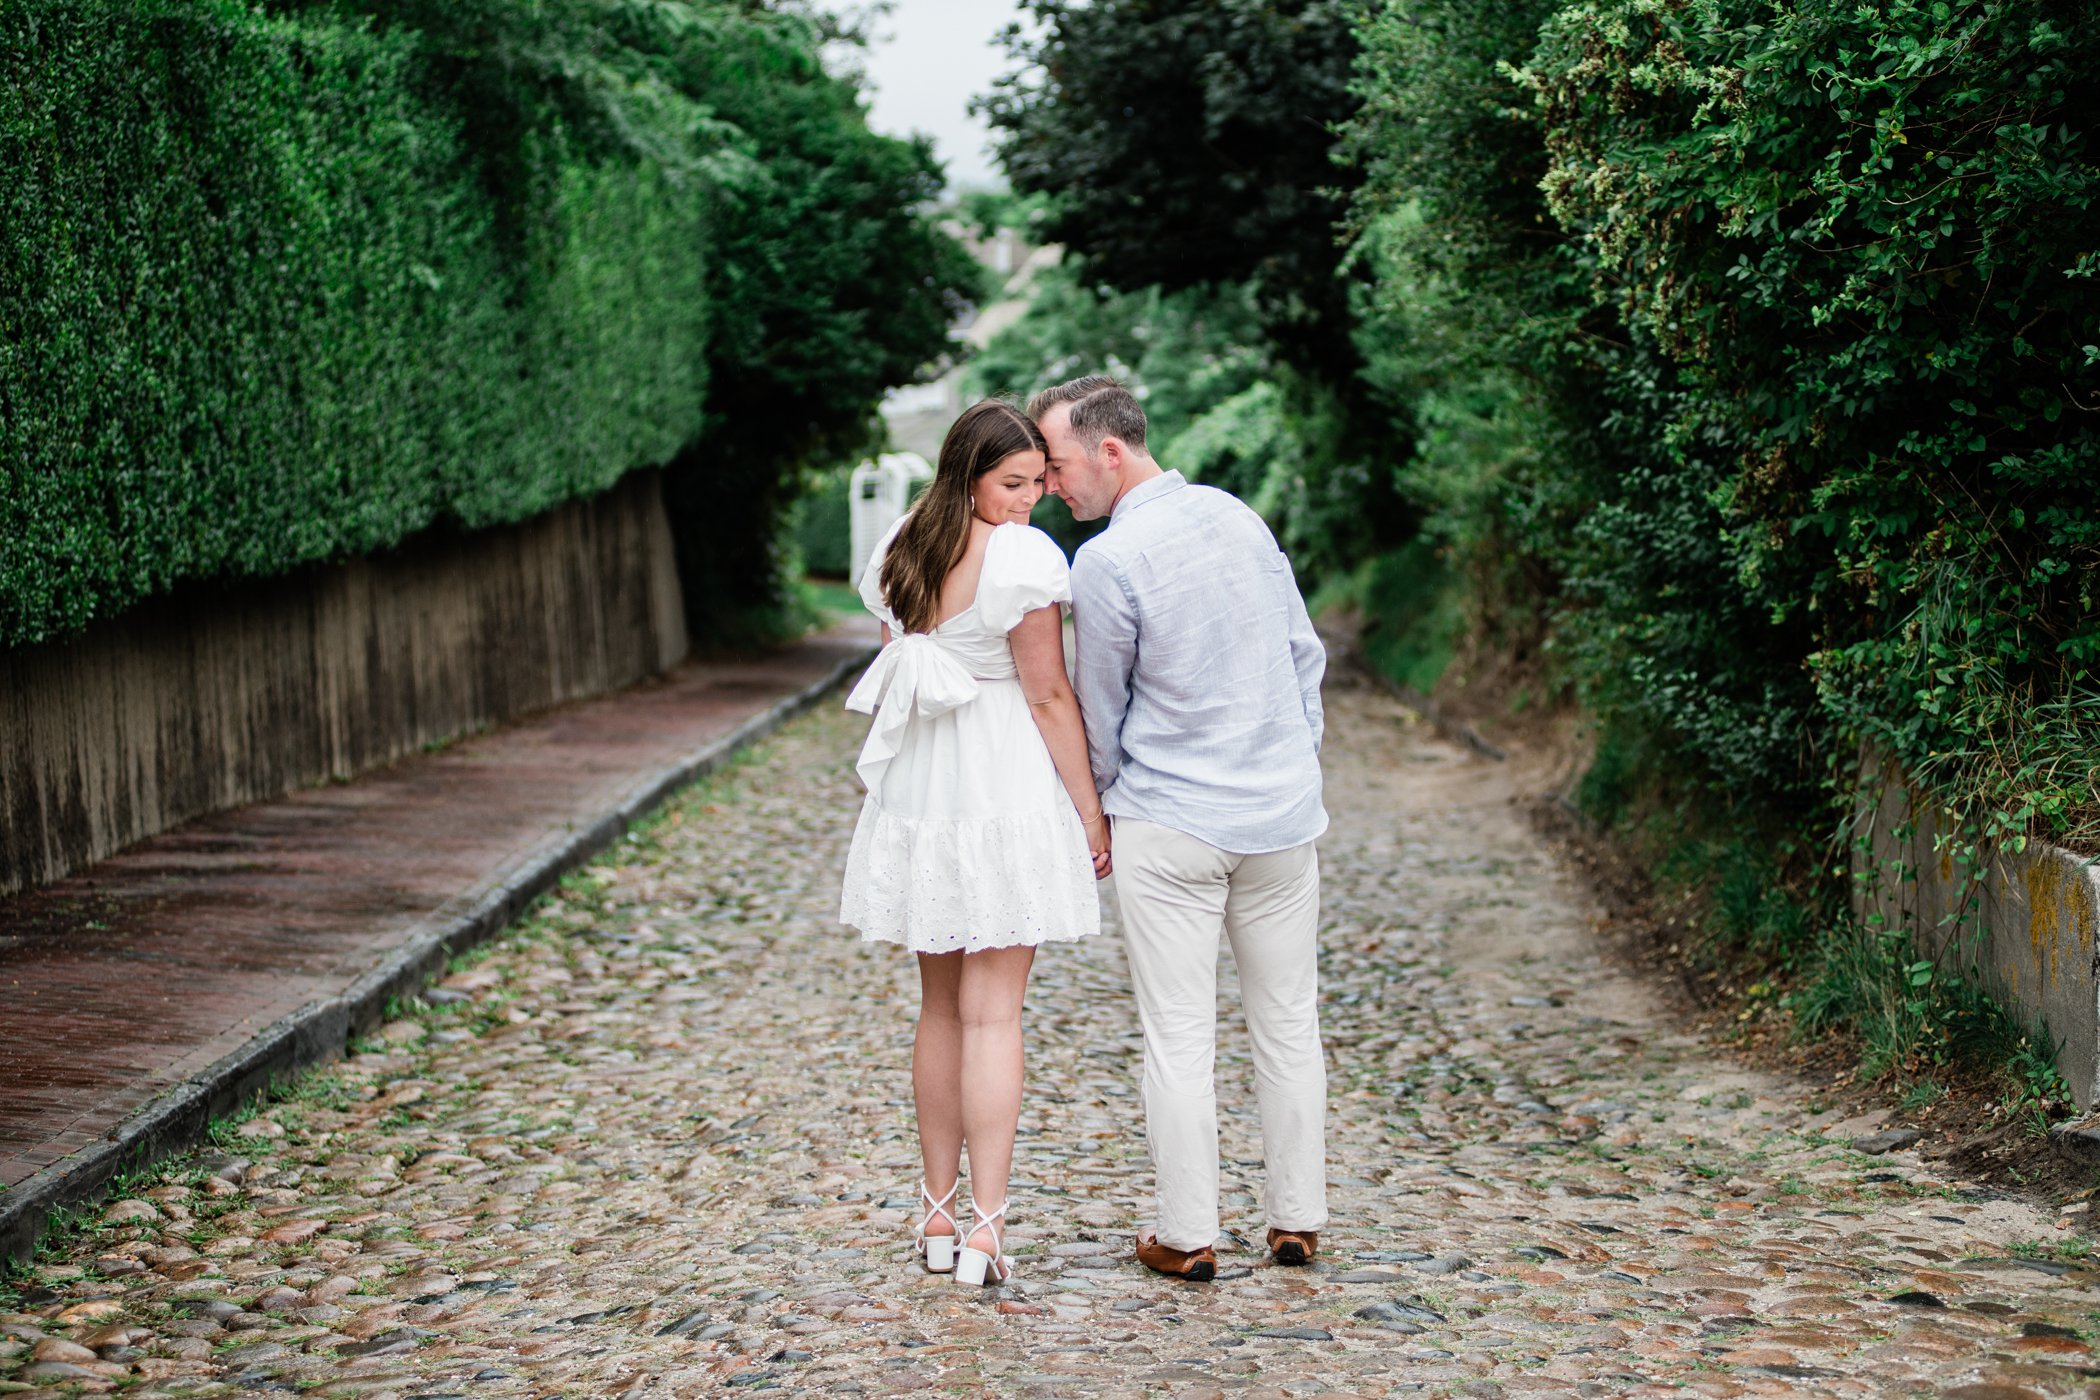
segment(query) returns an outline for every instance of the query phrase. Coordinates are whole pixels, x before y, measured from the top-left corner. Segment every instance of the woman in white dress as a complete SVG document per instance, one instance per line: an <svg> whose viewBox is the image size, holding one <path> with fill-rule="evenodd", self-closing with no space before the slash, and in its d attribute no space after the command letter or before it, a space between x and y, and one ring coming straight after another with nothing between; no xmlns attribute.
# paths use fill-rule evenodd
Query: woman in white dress
<svg viewBox="0 0 2100 1400"><path fill-rule="evenodd" d="M1093 882L1109 873L1110 836L1090 774L1080 711L1065 670L1062 617L1070 596L1067 562L1053 540L1026 522L1044 490L1045 444L1033 422L1009 404L986 400L966 410L946 435L934 482L878 547L859 585L864 602L883 623L884 648L846 704L876 717L857 767L868 791L849 853L840 918L868 940L898 943L917 953L923 996L912 1058L927 1211L915 1243L930 1272L953 1271L959 1283L1003 1282L1012 1271L1001 1245L1023 1074L1021 1008L1036 945L1097 934L1100 910ZM976 1222L961 1240L952 1208L966 1144Z"/></svg>

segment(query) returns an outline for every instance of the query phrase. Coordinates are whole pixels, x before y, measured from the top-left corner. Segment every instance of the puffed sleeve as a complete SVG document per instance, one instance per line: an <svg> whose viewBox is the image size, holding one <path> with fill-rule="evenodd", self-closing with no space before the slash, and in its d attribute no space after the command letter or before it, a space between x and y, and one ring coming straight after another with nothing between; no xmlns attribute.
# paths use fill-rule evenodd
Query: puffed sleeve
<svg viewBox="0 0 2100 1400"><path fill-rule="evenodd" d="M887 530L875 547L859 581L859 593L866 608L879 620L890 627L893 633L898 630L894 617L884 600L881 585L882 566L888 549L909 517L908 512Z"/></svg>
<svg viewBox="0 0 2100 1400"><path fill-rule="evenodd" d="M989 543L975 600L981 622L1000 632L1010 631L1029 613L1053 604L1070 605L1071 597L1069 566L1060 547L1044 532L1030 525L1007 523L996 528Z"/></svg>

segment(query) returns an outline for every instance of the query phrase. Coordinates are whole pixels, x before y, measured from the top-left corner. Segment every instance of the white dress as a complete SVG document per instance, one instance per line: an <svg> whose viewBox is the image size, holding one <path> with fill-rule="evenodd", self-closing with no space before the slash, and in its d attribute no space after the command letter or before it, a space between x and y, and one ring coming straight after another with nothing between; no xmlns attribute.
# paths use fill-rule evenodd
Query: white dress
<svg viewBox="0 0 2100 1400"><path fill-rule="evenodd" d="M863 574L861 597L894 637L852 692L846 708L876 716L856 767L868 791L848 855L840 917L866 940L899 943L917 952L943 953L1072 940L1099 932L1099 904L1084 830L1023 696L1007 633L1030 611L1071 601L1068 567L1059 547L1041 530L1013 522L996 527L987 543L977 592L971 606L928 633L901 633L881 597L880 564L902 521L883 538Z"/></svg>

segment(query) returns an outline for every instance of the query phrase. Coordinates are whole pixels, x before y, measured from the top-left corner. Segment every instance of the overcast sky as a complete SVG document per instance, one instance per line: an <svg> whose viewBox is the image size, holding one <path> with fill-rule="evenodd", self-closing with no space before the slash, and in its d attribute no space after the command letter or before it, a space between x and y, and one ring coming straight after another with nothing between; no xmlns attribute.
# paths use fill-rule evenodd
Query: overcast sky
<svg viewBox="0 0 2100 1400"><path fill-rule="evenodd" d="M1003 183L988 149L989 130L966 110L971 98L989 91L994 78L1007 70L1007 60L995 36L1018 14L1014 0L895 0L892 12L875 23L875 41L865 63L872 83L871 126L895 135L930 134L949 175L950 190ZM851 0L824 0L828 7L842 13L862 8Z"/></svg>

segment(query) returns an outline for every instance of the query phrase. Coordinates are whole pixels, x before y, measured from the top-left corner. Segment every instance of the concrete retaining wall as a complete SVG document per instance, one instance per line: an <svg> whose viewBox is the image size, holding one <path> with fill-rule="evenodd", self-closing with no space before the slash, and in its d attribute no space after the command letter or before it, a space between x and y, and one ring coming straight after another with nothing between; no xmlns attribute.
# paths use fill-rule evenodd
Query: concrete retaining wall
<svg viewBox="0 0 2100 1400"><path fill-rule="evenodd" d="M2100 1103L2100 863L2053 846L2032 842L2024 853L1995 852L1979 885L1964 901L1965 882L1951 852L1935 848L1948 823L1937 808L1917 796L1890 763L1867 759L1868 790L1881 793L1879 804L1863 814L1855 852L1855 910L1862 918L1911 929L1921 949L1942 960L1951 958L1978 974L2015 1014L2044 1021L2057 1046L2055 1060L2082 1109Z"/></svg>
<svg viewBox="0 0 2100 1400"><path fill-rule="evenodd" d="M365 770L495 721L627 684L670 667L687 651L686 626L659 475L641 471L593 500L570 503L530 522L481 532L435 529L391 553L234 585L189 585L66 641L0 655L0 894L53 880L130 843L195 816Z"/></svg>

